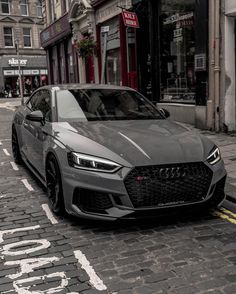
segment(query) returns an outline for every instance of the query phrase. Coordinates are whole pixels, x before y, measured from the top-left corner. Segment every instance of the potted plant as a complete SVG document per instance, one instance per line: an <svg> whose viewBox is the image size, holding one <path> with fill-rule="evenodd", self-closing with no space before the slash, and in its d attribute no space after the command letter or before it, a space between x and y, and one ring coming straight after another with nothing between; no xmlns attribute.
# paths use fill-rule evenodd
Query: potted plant
<svg viewBox="0 0 236 294"><path fill-rule="evenodd" d="M75 48L77 49L79 56L83 58L84 59L86 59L94 54L96 54L97 48L97 44L92 37L88 36L86 36L80 40L75 42Z"/></svg>

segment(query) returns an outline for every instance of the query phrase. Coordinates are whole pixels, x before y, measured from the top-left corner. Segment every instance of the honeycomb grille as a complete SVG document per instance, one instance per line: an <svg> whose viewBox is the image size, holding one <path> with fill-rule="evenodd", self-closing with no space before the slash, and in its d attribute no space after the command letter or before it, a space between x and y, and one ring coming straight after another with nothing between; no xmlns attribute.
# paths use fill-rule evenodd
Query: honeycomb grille
<svg viewBox="0 0 236 294"><path fill-rule="evenodd" d="M124 182L131 201L135 208L168 206L173 206L183 204L199 202L203 200L207 195L210 185L213 173L204 163L200 162L198 163L193 163L169 165L136 167L127 175Z"/></svg>
<svg viewBox="0 0 236 294"><path fill-rule="evenodd" d="M113 207L112 203L108 194L92 190L78 188L76 189L75 190L73 200L73 204L77 205L81 210L86 212L97 213L106 214L106 209Z"/></svg>

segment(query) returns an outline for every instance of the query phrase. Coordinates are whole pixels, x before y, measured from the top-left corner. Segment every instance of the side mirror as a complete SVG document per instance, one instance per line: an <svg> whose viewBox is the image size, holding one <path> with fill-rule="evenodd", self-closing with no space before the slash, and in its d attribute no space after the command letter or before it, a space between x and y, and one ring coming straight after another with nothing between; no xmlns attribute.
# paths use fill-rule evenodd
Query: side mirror
<svg viewBox="0 0 236 294"><path fill-rule="evenodd" d="M163 108L161 108L158 110L162 113L165 118L166 118L170 117L170 115L169 111Z"/></svg>
<svg viewBox="0 0 236 294"><path fill-rule="evenodd" d="M30 121L39 122L43 123L44 122L44 118L43 113L39 110L35 110L37 111L34 111L26 115L26 119Z"/></svg>

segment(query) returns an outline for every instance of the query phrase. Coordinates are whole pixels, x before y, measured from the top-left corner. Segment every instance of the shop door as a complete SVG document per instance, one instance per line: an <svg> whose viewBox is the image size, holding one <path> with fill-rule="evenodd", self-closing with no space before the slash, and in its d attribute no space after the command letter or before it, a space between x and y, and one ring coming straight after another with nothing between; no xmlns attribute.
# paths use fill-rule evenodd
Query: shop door
<svg viewBox="0 0 236 294"><path fill-rule="evenodd" d="M94 78L94 67L93 56L89 56L86 61L86 83L94 83L95 79Z"/></svg>

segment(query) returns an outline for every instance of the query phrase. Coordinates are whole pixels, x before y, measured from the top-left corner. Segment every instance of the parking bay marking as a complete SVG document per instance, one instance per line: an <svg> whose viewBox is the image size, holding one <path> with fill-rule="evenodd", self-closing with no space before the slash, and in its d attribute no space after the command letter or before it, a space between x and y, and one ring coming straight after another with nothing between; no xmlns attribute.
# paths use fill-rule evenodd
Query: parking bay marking
<svg viewBox="0 0 236 294"><path fill-rule="evenodd" d="M34 191L33 187L30 185L27 179L23 179L20 181L22 181L26 188L30 191Z"/></svg>
<svg viewBox="0 0 236 294"><path fill-rule="evenodd" d="M7 149L3 149L3 152L6 154L4 155L10 156L10 154Z"/></svg>
<svg viewBox="0 0 236 294"><path fill-rule="evenodd" d="M57 224L58 222L54 216L53 215L47 204L42 204L42 209L45 211L46 215L52 224Z"/></svg>
<svg viewBox="0 0 236 294"><path fill-rule="evenodd" d="M90 278L90 284L100 291L103 290L107 290L107 288L104 284L103 282L98 276L91 265L90 264L86 257L80 250L76 250L75 252L74 250L74 254L79 263L80 263L82 268L86 271Z"/></svg>
<svg viewBox="0 0 236 294"><path fill-rule="evenodd" d="M17 165L16 166L15 162L10 162L10 163L12 166L13 170L18 171L19 169Z"/></svg>

